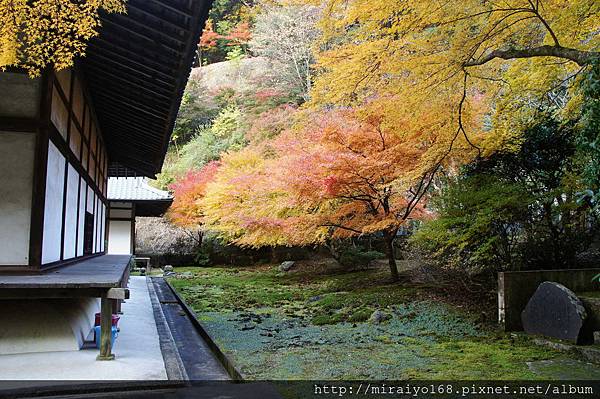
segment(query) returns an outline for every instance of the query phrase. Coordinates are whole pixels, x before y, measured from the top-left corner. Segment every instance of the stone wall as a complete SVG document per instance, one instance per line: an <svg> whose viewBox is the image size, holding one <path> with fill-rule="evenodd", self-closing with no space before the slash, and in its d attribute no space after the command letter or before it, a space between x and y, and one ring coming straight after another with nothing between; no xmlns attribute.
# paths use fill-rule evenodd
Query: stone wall
<svg viewBox="0 0 600 399"><path fill-rule="evenodd" d="M519 331L523 329L521 321L521 313L524 309L532 295L540 284L545 281L550 281L560 283L575 292L592 291L600 290L600 283L591 279L600 272L600 268L594 268L592 269L573 269L526 271L502 272L498 274L498 313L499 321L504 327L505 331Z"/></svg>

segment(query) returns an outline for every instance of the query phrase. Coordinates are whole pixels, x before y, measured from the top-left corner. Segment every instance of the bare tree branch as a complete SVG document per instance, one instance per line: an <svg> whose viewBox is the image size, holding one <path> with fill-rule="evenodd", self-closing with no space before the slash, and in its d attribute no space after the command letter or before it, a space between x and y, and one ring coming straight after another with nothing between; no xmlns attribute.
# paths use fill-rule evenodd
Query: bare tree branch
<svg viewBox="0 0 600 399"><path fill-rule="evenodd" d="M546 57L556 57L566 59L574 62L581 66L585 66L594 60L600 58L600 52L587 51L553 45L545 45L528 49L519 49L495 50L480 59L469 61L463 64L464 67L469 67L483 65L492 60L498 58L507 60L523 58Z"/></svg>

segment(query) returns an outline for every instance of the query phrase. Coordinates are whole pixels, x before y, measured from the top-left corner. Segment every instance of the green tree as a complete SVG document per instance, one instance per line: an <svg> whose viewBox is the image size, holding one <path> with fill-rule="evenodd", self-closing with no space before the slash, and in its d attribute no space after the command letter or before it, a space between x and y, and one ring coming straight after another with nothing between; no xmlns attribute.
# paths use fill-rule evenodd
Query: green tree
<svg viewBox="0 0 600 399"><path fill-rule="evenodd" d="M577 139L578 149L578 155L583 166L583 175L587 184L587 188L596 192L600 189L600 61L597 61L586 75L583 81L582 87L583 97L582 116L580 122L580 131Z"/></svg>
<svg viewBox="0 0 600 399"><path fill-rule="evenodd" d="M437 211L438 217L424 225L413 237L412 241L440 260L449 257L455 264L473 271L506 269L571 267L576 265L576 255L588 246L593 235L587 218L588 210L578 202L576 193L582 188L580 170L574 160L576 152L575 139L576 123L561 123L546 114L542 120L525 131L524 140L517 153L500 153L465 167L459 176L451 179L438 197L432 201L432 208Z"/></svg>
<svg viewBox="0 0 600 399"><path fill-rule="evenodd" d="M189 171L198 170L211 161L218 160L223 152L241 149L246 143L244 132L247 128L242 112L236 106L229 106L221 111L209 127L199 128L191 139L176 154L172 150L163 168L163 172L158 177L156 185L163 189L167 189L174 181L183 176Z"/></svg>

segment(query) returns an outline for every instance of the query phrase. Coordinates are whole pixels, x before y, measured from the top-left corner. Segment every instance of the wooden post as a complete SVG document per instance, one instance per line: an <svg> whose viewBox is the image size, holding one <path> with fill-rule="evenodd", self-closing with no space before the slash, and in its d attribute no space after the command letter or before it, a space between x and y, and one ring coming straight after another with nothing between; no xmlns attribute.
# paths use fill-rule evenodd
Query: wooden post
<svg viewBox="0 0 600 399"><path fill-rule="evenodd" d="M100 350L97 360L112 360L116 357L111 353L112 345L111 339L112 333L112 324L113 300L109 299L105 293L101 298L101 327Z"/></svg>

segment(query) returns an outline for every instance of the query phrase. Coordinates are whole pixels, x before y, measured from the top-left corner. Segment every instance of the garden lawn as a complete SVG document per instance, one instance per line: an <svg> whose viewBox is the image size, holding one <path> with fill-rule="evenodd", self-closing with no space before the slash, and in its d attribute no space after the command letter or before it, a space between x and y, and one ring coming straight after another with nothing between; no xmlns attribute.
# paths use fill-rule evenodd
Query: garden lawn
<svg viewBox="0 0 600 399"><path fill-rule="evenodd" d="M436 286L403 282L391 284L385 268L342 273L323 273L312 270L283 273L274 265L240 268L178 268L176 277L170 277L169 281L196 313L201 323L246 379L297 379L308 380L331 379L505 379L600 379L600 367L535 344L523 334L505 334L479 320L480 316L431 296ZM380 323L369 319L376 310L380 311Z"/></svg>

